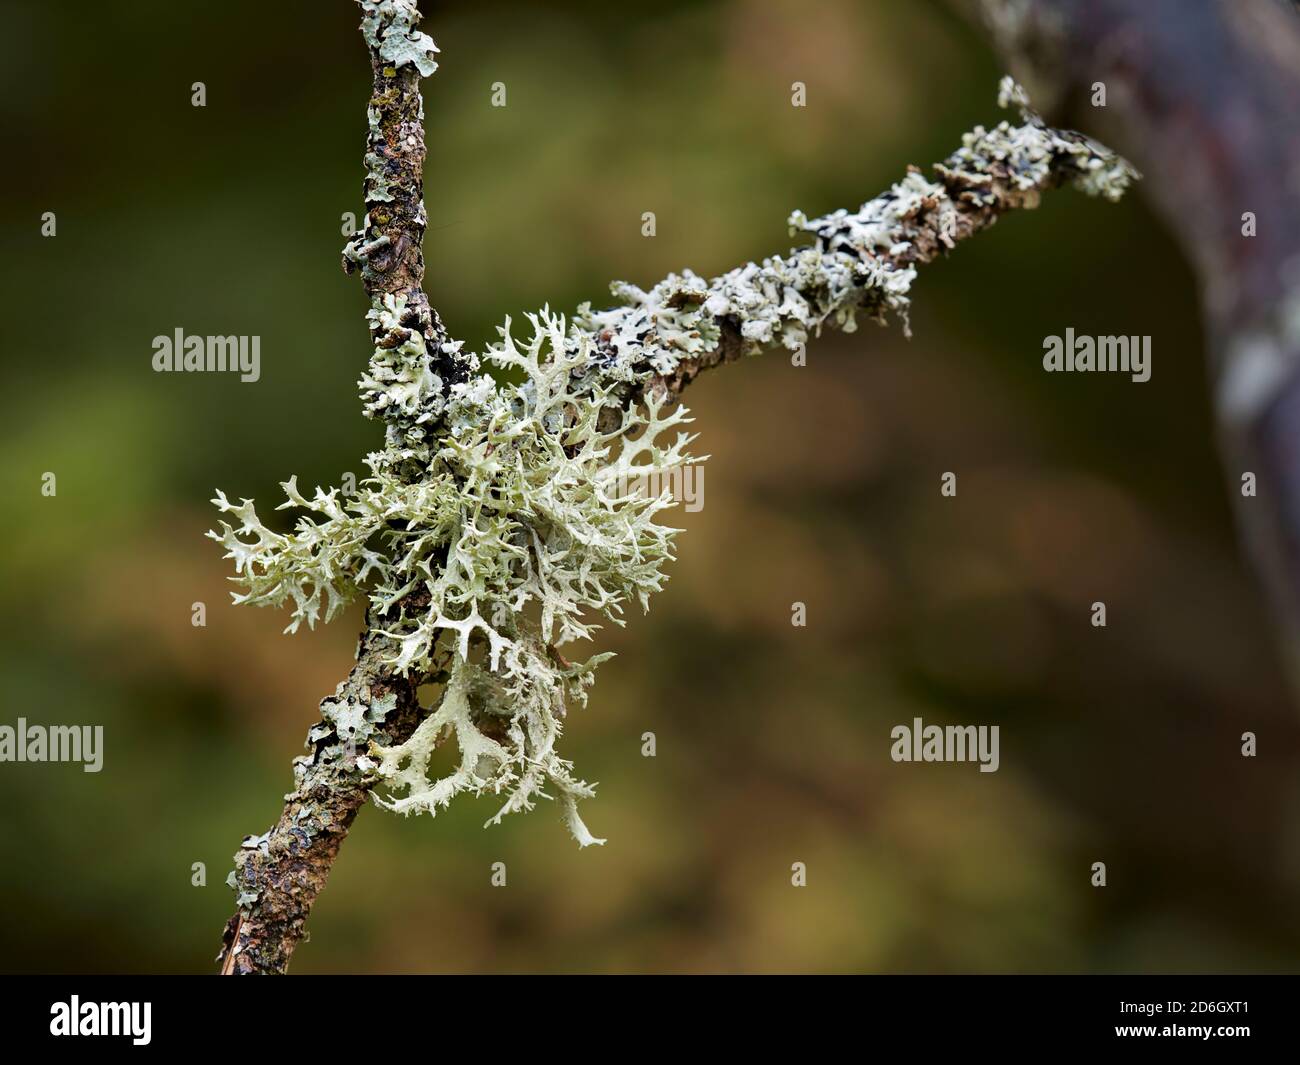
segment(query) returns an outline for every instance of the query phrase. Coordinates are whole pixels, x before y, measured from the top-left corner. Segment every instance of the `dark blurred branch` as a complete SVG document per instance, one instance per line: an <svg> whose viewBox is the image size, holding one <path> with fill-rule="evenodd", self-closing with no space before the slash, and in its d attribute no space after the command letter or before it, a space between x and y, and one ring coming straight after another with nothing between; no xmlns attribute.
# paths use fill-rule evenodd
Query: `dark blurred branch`
<svg viewBox="0 0 1300 1065"><path fill-rule="evenodd" d="M1133 160L1150 176L1144 191L1182 246L1199 275L1210 353L1209 367L1225 468L1246 545L1284 627L1284 649L1291 671L1300 679L1300 22L1293 4L1261 0L963 0L1040 103L1054 102L1053 116L1064 111ZM1242 498L1239 477L1248 470L1258 477L1258 498ZM1106 85L1106 107L1088 106L1096 82ZM1255 216L1256 236L1243 235L1245 212Z"/></svg>

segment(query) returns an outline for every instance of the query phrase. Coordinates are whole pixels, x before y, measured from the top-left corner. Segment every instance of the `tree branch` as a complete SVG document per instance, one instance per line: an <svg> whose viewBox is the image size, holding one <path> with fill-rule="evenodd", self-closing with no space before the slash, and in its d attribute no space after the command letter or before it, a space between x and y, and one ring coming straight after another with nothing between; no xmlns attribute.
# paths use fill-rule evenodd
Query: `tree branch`
<svg viewBox="0 0 1300 1065"><path fill-rule="evenodd" d="M348 273L359 270L373 309L381 307L385 296L399 297L407 307L403 325L420 333L436 360L436 368L447 381L465 380L465 366L446 349L447 333L423 290L423 238L427 223L423 194L423 173L426 156L420 79L436 70L434 42L415 28L421 16L413 0L359 0L363 9L362 33L368 43L374 84L367 111L368 129L363 192L366 206L365 224L343 250L343 269ZM372 334L377 342L381 339L378 324L372 320Z"/></svg>
<svg viewBox="0 0 1300 1065"><path fill-rule="evenodd" d="M397 673L389 664L396 653L372 607L358 645L357 663L333 696L321 702L321 720L309 731L305 745L311 753L294 761L295 785L276 824L263 836L246 838L236 857L230 885L238 892L238 911L227 923L219 960L221 974L284 973L316 896L323 887L339 848L374 782L363 754L371 739L389 746L407 741L422 717L416 693L422 677ZM449 381L465 378L464 370L451 355L443 356L446 332L423 290L423 236L427 221L423 200L424 136L420 77L435 70L433 41L415 29L420 17L413 0L362 0L362 28L370 53L374 87L369 106L364 194L367 211L364 227L344 250L344 271L359 270L373 309L387 296L401 296L407 309L402 326L420 333Z"/></svg>
<svg viewBox="0 0 1300 1065"><path fill-rule="evenodd" d="M881 323L888 309L906 315L910 285L917 268L947 254L956 244L992 226L1007 212L1037 207L1044 192L1072 182L1092 194L1117 200L1138 175L1125 161L1081 134L1049 128L1029 108L1024 92L1008 79L1003 83L1000 105L1020 105L1024 122L1019 127L1004 123L990 132L980 127L963 138L963 147L935 166L929 179L914 165L902 181L852 214L843 210L809 223L799 211L790 216L791 231L813 234L815 245L789 253L788 262L816 255L812 277L798 277L794 287L781 259L765 261L760 269L750 263L708 284L709 293L724 291L740 276L752 290L775 287L777 304L788 300L787 292L814 301L831 286L837 267L852 270L863 290L847 300L850 309L873 311ZM721 343L699 356L680 360L670 374L654 377L648 389L675 398L701 371L761 350L772 338L754 326L774 308L765 304L738 315L731 299L716 321ZM671 278L651 291L659 303L669 305L682 299L680 281ZM610 321L628 317L626 309L603 314L593 343L604 347ZM823 314L814 322L817 329L831 316ZM838 324L852 328L852 318Z"/></svg>
<svg viewBox="0 0 1300 1065"><path fill-rule="evenodd" d="M792 214L790 226L812 242L790 253L742 266L708 282L688 272L668 277L646 293L629 285L614 286L624 305L603 312L580 309L562 346L587 358L581 374L599 377L625 407L646 398L675 399L700 372L778 343L795 349L826 325L852 330L861 311L882 321L891 314L905 318L916 270L1012 210L1035 207L1043 191L1068 183L1116 199L1135 175L1126 162L1081 135L1048 128L1030 111L1018 88L1007 80L1002 102L1022 107L1022 123L975 129L929 178L913 167L899 183L855 212L841 211L814 221ZM375 357L361 383L368 413L384 417L397 467L408 468L412 486L427 472L408 456L430 453L447 428L439 418L453 385L467 381L478 360L450 341L422 289L423 181L424 148L419 77L432 71L433 42L414 29L419 17L412 0L360 0L374 76L366 159L366 226L344 249L345 270L359 270L370 300ZM416 696L420 682L442 677L443 658L422 673L397 671L398 646L387 633L401 617L419 616L431 607L427 587L418 586L383 613L372 601L353 670L334 695L321 703L321 719L307 734L308 755L295 760L295 784L273 829L243 842L231 879L240 907L228 923L219 960L223 974L283 973L355 815L379 778L367 753L371 744L390 749L409 740L424 716ZM257 524L250 500L236 507L219 497L221 509L237 512L259 541L249 545L229 526L221 539L251 577L250 555L278 538ZM251 601L284 599L283 583L263 572L255 578L272 586ZM343 521L332 494L318 495L314 508ZM298 610L313 622L320 594L319 577L314 598ZM619 426L619 407L601 407ZM293 487L291 502L306 504Z"/></svg>
<svg viewBox="0 0 1300 1065"><path fill-rule="evenodd" d="M367 630L361 635L357 663L333 696L321 702L321 720L308 733L306 745L310 753L294 760L295 785L276 824L262 836L246 838L236 856L230 885L239 893L237 913L228 921L219 960L222 974L284 973L313 903L326 881L341 844L374 783L363 755L370 740L386 745L405 742L420 720L421 712L416 695L419 678L397 675L388 664L395 651L368 617Z"/></svg>

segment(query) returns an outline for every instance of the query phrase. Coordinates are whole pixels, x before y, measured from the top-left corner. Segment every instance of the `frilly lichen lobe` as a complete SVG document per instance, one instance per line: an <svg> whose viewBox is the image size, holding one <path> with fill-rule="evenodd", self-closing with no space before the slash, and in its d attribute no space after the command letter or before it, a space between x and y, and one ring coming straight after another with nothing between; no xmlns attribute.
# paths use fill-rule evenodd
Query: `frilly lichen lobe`
<svg viewBox="0 0 1300 1065"><path fill-rule="evenodd" d="M439 51L431 37L415 28L421 17L414 0L359 0L362 11L362 33L367 43L385 61L397 68L411 62L422 77L430 76L439 66L432 57Z"/></svg>

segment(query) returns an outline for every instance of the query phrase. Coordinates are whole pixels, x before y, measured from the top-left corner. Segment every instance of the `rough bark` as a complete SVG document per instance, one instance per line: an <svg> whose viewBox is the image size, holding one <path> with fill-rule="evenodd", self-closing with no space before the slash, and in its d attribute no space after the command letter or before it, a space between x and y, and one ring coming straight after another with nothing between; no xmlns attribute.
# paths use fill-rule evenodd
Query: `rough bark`
<svg viewBox="0 0 1300 1065"><path fill-rule="evenodd" d="M307 733L308 754L294 761L295 785L276 824L262 836L246 838L235 858L232 886L239 892L239 910L227 923L219 959L222 975L283 974L303 933L307 916L330 871L341 844L374 783L364 759L366 744L372 740L386 746L407 740L421 718L416 692L420 678L396 675L384 662L393 655L392 645L369 624L360 639L356 665L332 697L321 702L321 720Z"/></svg>
<svg viewBox="0 0 1300 1065"><path fill-rule="evenodd" d="M447 382L463 381L467 375L463 363L445 349L448 334L423 289L423 236L428 223L423 194L423 176L426 154L420 73L414 64L394 65L373 44L369 49L374 84L367 111L368 121L367 149L364 159L367 172L363 188L366 210L366 226L349 241L343 252L343 268L348 274L358 270L373 307L387 295L403 298L408 313L402 324L423 334L428 350L435 355L434 369ZM380 341L379 328L372 325L373 340Z"/></svg>
<svg viewBox="0 0 1300 1065"><path fill-rule="evenodd" d="M1283 653L1295 678L1300 682L1300 20L1293 5L1272 0L959 0L977 18L1053 120L1064 114L1132 159L1150 178L1142 188L1198 272L1209 351L1209 370L1229 491L1235 502L1243 539L1283 626ZM1247 471L1257 474L1258 497L1242 497L1239 477ZM1105 84L1106 107L1092 106L1093 85ZM1245 212L1255 215L1256 235L1243 234Z"/></svg>

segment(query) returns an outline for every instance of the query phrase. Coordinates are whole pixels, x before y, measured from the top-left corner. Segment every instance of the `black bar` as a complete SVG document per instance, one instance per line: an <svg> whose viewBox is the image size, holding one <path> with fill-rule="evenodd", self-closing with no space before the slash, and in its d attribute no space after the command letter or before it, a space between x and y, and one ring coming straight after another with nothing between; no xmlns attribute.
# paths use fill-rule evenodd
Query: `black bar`
<svg viewBox="0 0 1300 1065"><path fill-rule="evenodd" d="M130 1053L209 1048L260 1061L269 1053L373 1051L391 1054L396 1047L427 1041L429 1053L445 1053L464 1041L484 1054L574 1053L588 1059L658 1046L694 1057L705 1047L738 1050L758 1039L768 1050L833 1048L857 1055L907 1046L926 1058L934 1049L980 1052L1005 1050L1048 1051L1131 1047L1138 1053L1201 1049L1238 1060L1256 1051L1295 1053L1297 978L1252 976L915 976L833 978L718 978L556 977L544 988L525 977L320 977L303 980L242 981L197 977L29 977L5 980L0 1005L6 1048L59 1049L62 1043L94 1052L114 1042ZM75 995L79 1026L116 1026L127 1035L51 1034L52 1025L65 1030ZM135 1014L99 1006L136 1003ZM145 1003L149 1003L147 1043L141 1041Z"/></svg>

